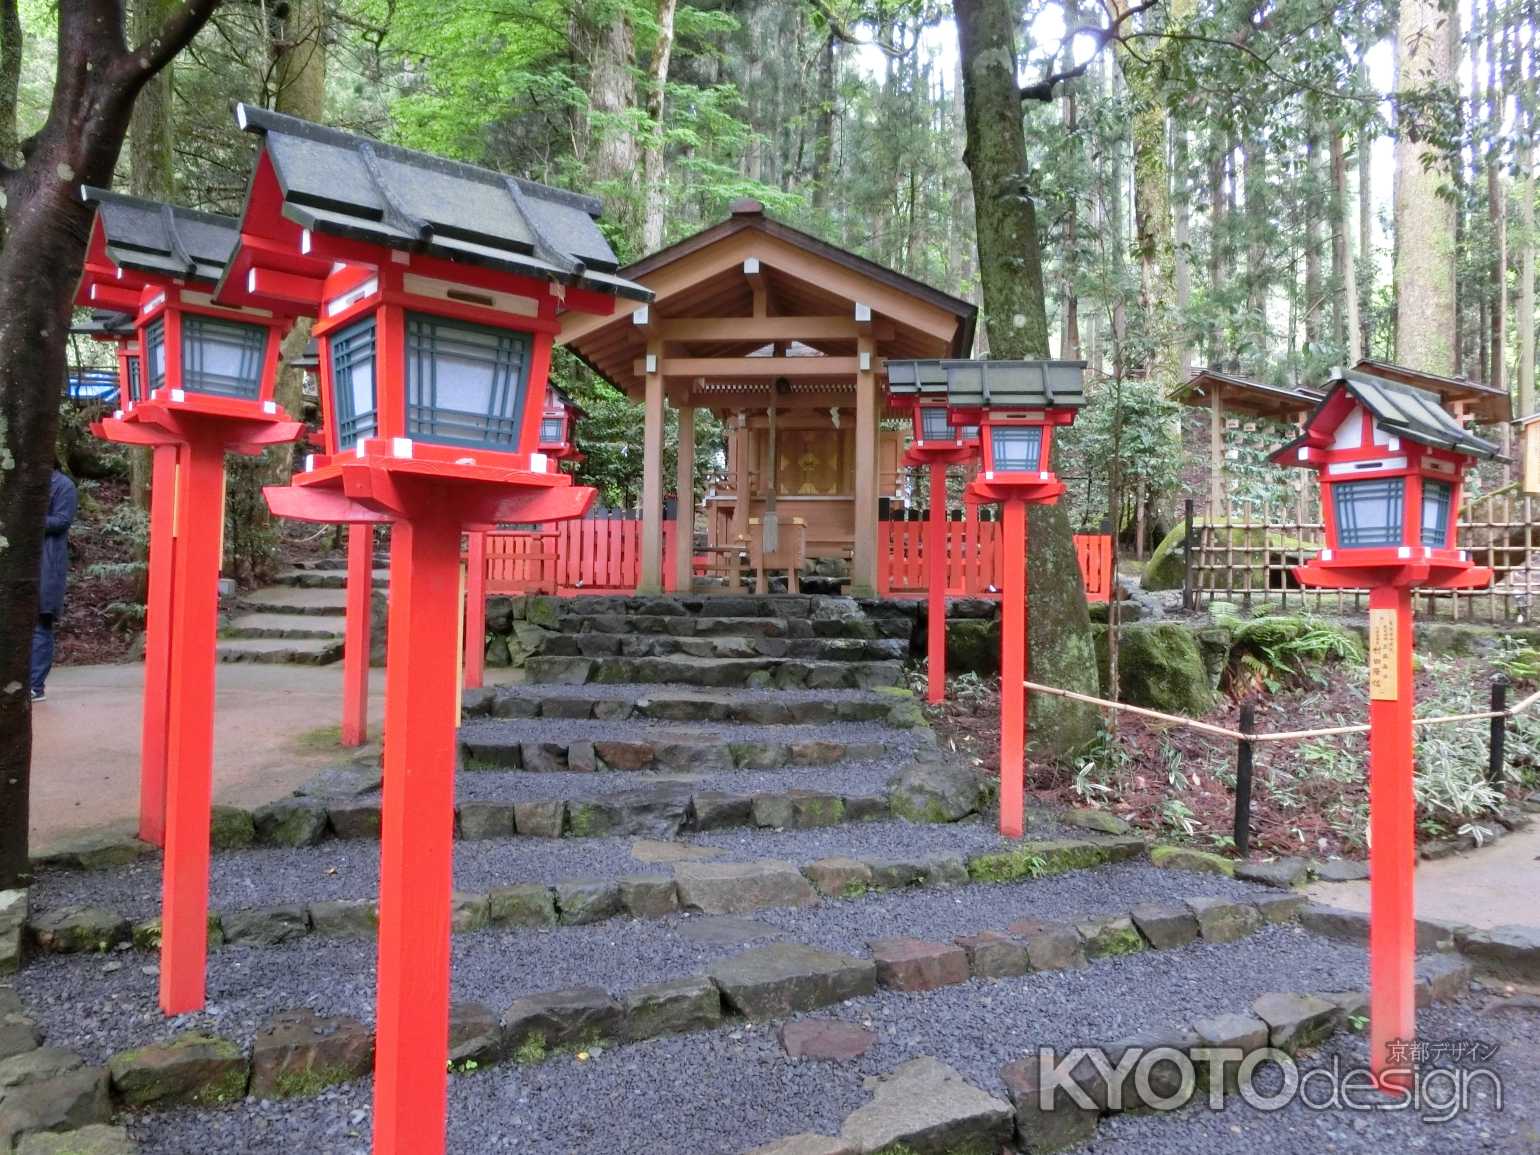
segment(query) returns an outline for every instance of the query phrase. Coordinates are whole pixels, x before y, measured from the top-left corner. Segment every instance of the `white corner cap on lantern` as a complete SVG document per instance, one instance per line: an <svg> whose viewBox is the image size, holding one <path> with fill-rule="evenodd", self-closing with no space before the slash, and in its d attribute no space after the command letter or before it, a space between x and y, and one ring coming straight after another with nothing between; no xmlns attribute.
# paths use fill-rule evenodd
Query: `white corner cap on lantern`
<svg viewBox="0 0 1540 1155"><path fill-rule="evenodd" d="M1050 480L1050 475L1048 471L1040 471L1039 476L1040 481L1046 482Z"/></svg>
<svg viewBox="0 0 1540 1155"><path fill-rule="evenodd" d="M185 393L183 389L177 388L173 388L170 392L170 400L174 403L180 403L185 401Z"/></svg>
<svg viewBox="0 0 1540 1155"><path fill-rule="evenodd" d="M120 408L114 410L114 419L120 420L124 415L124 410Z"/></svg>
<svg viewBox="0 0 1540 1155"><path fill-rule="evenodd" d="M476 466L476 459L472 456L465 456L455 459L454 464L461 466Z"/></svg>
<svg viewBox="0 0 1540 1155"><path fill-rule="evenodd" d="M994 476L994 470L986 470L984 473L984 479L987 481L993 480Z"/></svg>
<svg viewBox="0 0 1540 1155"><path fill-rule="evenodd" d="M303 254L310 254L312 247L312 237L310 228L302 228L300 239L300 252Z"/></svg>
<svg viewBox="0 0 1540 1155"><path fill-rule="evenodd" d="M1405 560L1409 560L1412 555L1410 546L1403 546L1398 547L1397 553L1398 559Z"/></svg>
<svg viewBox="0 0 1540 1155"><path fill-rule="evenodd" d="M1458 551L1458 557L1463 562L1468 562L1470 559L1469 551L1463 549Z"/></svg>
<svg viewBox="0 0 1540 1155"><path fill-rule="evenodd" d="M355 456L361 459L367 456L366 446L364 440L360 440L355 443Z"/></svg>
<svg viewBox="0 0 1540 1155"><path fill-rule="evenodd" d="M269 400L265 400L262 404L264 414L273 415L277 414L277 406L275 401Z"/></svg>
<svg viewBox="0 0 1540 1155"><path fill-rule="evenodd" d="M303 471L308 473L313 471L315 459L314 454L307 453L304 458L304 464Z"/></svg>
<svg viewBox="0 0 1540 1155"><path fill-rule="evenodd" d="M1297 452L1299 461L1306 461L1310 460L1310 451L1309 447L1300 447Z"/></svg>
<svg viewBox="0 0 1540 1155"><path fill-rule="evenodd" d="M1333 550L1329 548L1324 548L1320 551L1319 556L1320 560L1330 562L1333 558Z"/></svg>
<svg viewBox="0 0 1540 1155"><path fill-rule="evenodd" d="M530 455L530 466L532 472L543 473L548 472L548 457L545 453L535 452Z"/></svg>
<svg viewBox="0 0 1540 1155"><path fill-rule="evenodd" d="M241 131L245 131L247 127L247 112L245 102L237 102L235 112L238 127Z"/></svg>
<svg viewBox="0 0 1540 1155"><path fill-rule="evenodd" d="M403 459L411 459L413 455L413 442L411 438L393 437L391 441L391 456Z"/></svg>

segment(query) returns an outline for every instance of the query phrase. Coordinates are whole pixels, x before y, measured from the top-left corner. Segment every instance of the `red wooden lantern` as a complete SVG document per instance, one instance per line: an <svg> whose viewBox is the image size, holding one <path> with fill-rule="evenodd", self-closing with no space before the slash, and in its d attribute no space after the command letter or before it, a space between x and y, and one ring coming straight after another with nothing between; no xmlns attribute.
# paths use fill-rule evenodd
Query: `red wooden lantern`
<svg viewBox="0 0 1540 1155"><path fill-rule="evenodd" d="M312 457L291 485L265 491L275 513L310 521L392 524L379 912L374 1144L375 1155L436 1155L444 1150L458 657L461 533L498 522L545 522L582 515L595 493L575 486L540 449L551 348L559 309L609 313L618 294L649 300L650 291L615 275L616 261L595 222L597 201L241 105L237 121L263 138L242 219L242 243L219 290L219 300L253 306L293 301L316 313L327 455Z"/></svg>
<svg viewBox="0 0 1540 1155"><path fill-rule="evenodd" d="M225 452L257 453L265 446L294 440L303 431L272 400L280 343L294 311L217 305L210 294L237 240L235 220L85 187L82 197L96 208L77 302L130 314L138 357L123 342L124 404L118 413L93 427L104 439L154 447L139 828L142 839L164 845L160 1003L168 1015L194 1011L204 1003L218 579L223 553Z"/></svg>
<svg viewBox="0 0 1540 1155"><path fill-rule="evenodd" d="M544 409L541 420L538 445L540 451L553 460L581 462L584 455L579 452L575 443L576 421L585 414L582 408L555 385L547 385Z"/></svg>
<svg viewBox="0 0 1540 1155"><path fill-rule="evenodd" d="M964 428L951 424L947 390L949 373L943 361L887 361L889 405L898 410L910 410L914 436L903 457L903 465L930 468L930 515L925 553L927 564L927 701L940 703L945 697L946 583L948 540L946 481L948 465L970 461L977 453L977 426L972 427L972 441Z"/></svg>
<svg viewBox="0 0 1540 1155"><path fill-rule="evenodd" d="M1397 1058L1397 1044L1411 1042L1415 1029L1415 972L1413 735L1412 594L1415 588L1449 589L1478 588L1491 582L1490 568L1474 566L1454 540L1464 472L1477 459L1497 457L1497 446L1467 432L1440 404L1434 393L1359 370L1338 370L1323 400L1309 416L1300 435L1273 455L1275 463L1315 468L1319 474L1327 547L1293 572L1303 586L1369 590L1370 805L1371 881L1370 962L1370 1053L1372 1070L1384 1085L1406 1086L1412 1073Z"/></svg>

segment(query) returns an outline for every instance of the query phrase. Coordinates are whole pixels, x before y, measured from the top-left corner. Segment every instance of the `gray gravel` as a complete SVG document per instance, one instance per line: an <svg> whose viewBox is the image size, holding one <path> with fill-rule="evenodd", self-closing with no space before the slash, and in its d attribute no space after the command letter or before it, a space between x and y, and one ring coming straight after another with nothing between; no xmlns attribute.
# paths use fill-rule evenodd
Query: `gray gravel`
<svg viewBox="0 0 1540 1155"><path fill-rule="evenodd" d="M710 961L777 937L865 955L869 940L900 933L944 941L956 935L1003 927L1021 916L1056 918L1119 912L1140 901L1198 895L1245 897L1265 892L1243 883L1134 864L1011 884L906 890L795 910L760 911L750 920L711 920L689 915L646 921L613 920L596 925L545 930L489 930L453 937L453 985L455 998L480 1001L499 1009L522 994L579 985L600 985L616 994L645 983L703 972ZM246 1041L263 1017L298 1004L373 1021L375 952L373 942L310 938L275 948L229 947L209 955L209 1009L169 1025L156 1008L156 978L142 969L154 956L123 952L107 962L94 956L56 956L39 959L20 975L21 996L49 1028L49 1039L99 1056L196 1026ZM701 938L702 929L734 931Z"/></svg>
<svg viewBox="0 0 1540 1155"><path fill-rule="evenodd" d="M1201 1106L1163 1115L1123 1115L1104 1121L1096 1140L1081 1149L1087 1155L1207 1155L1220 1152L1267 1151L1269 1155L1318 1155L1322 1152L1371 1155L1393 1152L1444 1153L1486 1151L1516 1154L1536 1152L1540 1125L1540 1066L1533 1058L1540 1049L1540 1014L1533 1010L1484 1014L1487 996L1477 995L1457 1003L1418 1012L1418 1038L1428 1042L1476 1040L1500 1044L1499 1052L1482 1066L1496 1071L1503 1085L1500 1111L1484 1081L1476 1083L1465 1111L1443 1122L1424 1121L1417 1112L1402 1110L1359 1111L1310 1109L1298 1101L1277 1112L1260 1112L1239 1101L1216 1113ZM1343 1033L1331 1040L1303 1065L1310 1069L1338 1062L1341 1070L1362 1067L1368 1061L1365 1037ZM1269 1094L1277 1088L1259 1078L1259 1087ZM1448 1085L1436 1087L1439 1096L1448 1095Z"/></svg>
<svg viewBox="0 0 1540 1155"><path fill-rule="evenodd" d="M713 790L740 794L804 789L844 795L883 795L895 768L888 762L846 762L831 766L800 766L771 771L736 770L713 773L666 772L569 772L535 773L524 771L459 771L456 783L457 801L519 801L591 798L660 783L686 783L698 791Z"/></svg>
<svg viewBox="0 0 1540 1155"><path fill-rule="evenodd" d="M217 911L292 902L371 897L377 892L379 844L372 841L329 840L310 848L260 848L216 854L211 862L210 907ZM1004 844L992 826L974 820L942 826L886 821L782 832L746 829L685 836L683 843L719 848L725 861L777 857L802 865L827 856L914 858L945 853L968 855ZM455 884L459 890L481 892L506 884L668 873L668 866L641 862L633 856L631 838L536 839L515 838L455 843ZM103 872L40 871L31 895L34 912L75 904L102 905L134 920L156 915L160 906L160 860L151 859ZM1066 831L1045 819L1032 825L1032 838L1060 837Z"/></svg>
<svg viewBox="0 0 1540 1155"><path fill-rule="evenodd" d="M1295 929L1273 927L1242 943L1144 954L1103 962L1083 971L1040 974L995 983L973 982L920 995L883 993L831 1009L822 1016L871 1023L880 1039L864 1057L848 1065L790 1061L779 1051L772 1026L729 1025L718 1030L608 1050L587 1062L561 1058L533 1068L499 1067L451 1080L449 1146L453 1152L518 1151L598 1155L615 1151L686 1155L732 1155L781 1136L811 1129L835 1134L844 1115L868 1099L861 1080L921 1054L935 1055L990 1091L999 1092L998 1067L1041 1043L1064 1045L1092 1039L1108 1040L1148 1027L1241 1008L1266 991L1354 986L1364 981L1365 957L1359 948L1322 942ZM319 1100L140 1116L131 1128L149 1155L215 1148L226 1154L299 1150L351 1155L368 1151L369 1084L363 1081ZM1149 1142L1138 1139L1116 1150L1188 1152L1210 1148L1164 1141L1151 1129ZM1154 1128L1171 1120L1142 1119L1125 1122Z"/></svg>

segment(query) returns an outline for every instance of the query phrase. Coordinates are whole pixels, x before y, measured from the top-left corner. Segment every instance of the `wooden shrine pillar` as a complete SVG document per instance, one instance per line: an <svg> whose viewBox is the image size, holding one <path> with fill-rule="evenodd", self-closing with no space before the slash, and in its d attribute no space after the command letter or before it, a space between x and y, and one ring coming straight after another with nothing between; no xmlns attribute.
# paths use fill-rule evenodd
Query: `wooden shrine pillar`
<svg viewBox="0 0 1540 1155"><path fill-rule="evenodd" d="M686 404L678 409L677 468L676 473L676 524L674 546L675 576L674 588L677 592L687 594L691 591L693 577L694 523L695 500L694 483L695 431L695 408Z"/></svg>
<svg viewBox="0 0 1540 1155"><path fill-rule="evenodd" d="M731 571L731 592L738 593L741 576L741 568L739 563L740 549L744 547L750 526L752 495L751 451L752 443L746 410L738 414L739 423L733 435L735 448L734 459L736 486L736 495L731 530L732 539L729 544L733 547Z"/></svg>
<svg viewBox="0 0 1540 1155"><path fill-rule="evenodd" d="M664 397L662 342L655 337L647 342L643 444L644 458L640 572L637 592L644 594L662 593L662 550Z"/></svg>
<svg viewBox="0 0 1540 1155"><path fill-rule="evenodd" d="M876 597L878 522L877 492L878 450L878 391L873 337L868 333L857 337L858 369L856 376L856 402L853 555L850 594L859 597Z"/></svg>

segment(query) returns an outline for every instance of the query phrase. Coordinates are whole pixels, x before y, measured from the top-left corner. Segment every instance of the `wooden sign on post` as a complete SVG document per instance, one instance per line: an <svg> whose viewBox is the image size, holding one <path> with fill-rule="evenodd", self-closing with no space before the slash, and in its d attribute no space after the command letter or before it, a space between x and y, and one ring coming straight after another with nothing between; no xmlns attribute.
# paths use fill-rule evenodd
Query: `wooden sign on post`
<svg viewBox="0 0 1540 1155"><path fill-rule="evenodd" d="M1397 652L1397 615L1394 609L1370 609L1369 614L1369 645L1368 649L1369 695L1371 700L1395 700L1399 694Z"/></svg>

